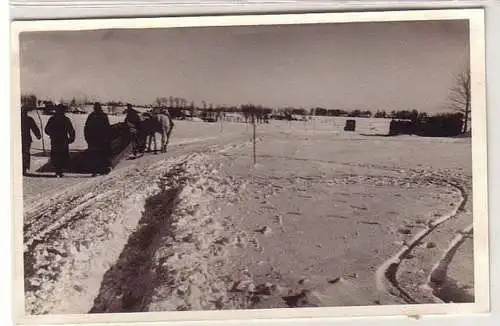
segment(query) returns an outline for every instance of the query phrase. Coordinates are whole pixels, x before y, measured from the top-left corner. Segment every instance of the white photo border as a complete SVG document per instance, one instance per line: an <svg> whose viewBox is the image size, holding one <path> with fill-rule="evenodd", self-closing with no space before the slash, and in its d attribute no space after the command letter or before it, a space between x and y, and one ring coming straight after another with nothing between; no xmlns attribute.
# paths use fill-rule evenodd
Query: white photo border
<svg viewBox="0 0 500 326"><path fill-rule="evenodd" d="M11 112L18 112L20 105L20 78L19 39L20 33L34 31L72 31L106 29L136 29L198 27L267 25L378 22L394 22L440 20L469 20L469 30L472 116L471 121L472 138L474 257L475 303L368 306L270 309L250 310L163 312L103 314L49 315L25 316L24 305L23 240L23 207L20 138L20 118L18 114L11 114L12 137L11 158L12 156L13 244L13 292L14 316L16 323L29 325L70 323L77 324L120 322L132 323L171 321L232 320L289 318L377 316L405 315L409 316L487 313L490 308L489 269L487 147L487 133L485 79L485 50L484 9L445 9L443 10L419 10L300 14L234 15L159 18L125 18L34 21L16 21L11 23Z"/></svg>

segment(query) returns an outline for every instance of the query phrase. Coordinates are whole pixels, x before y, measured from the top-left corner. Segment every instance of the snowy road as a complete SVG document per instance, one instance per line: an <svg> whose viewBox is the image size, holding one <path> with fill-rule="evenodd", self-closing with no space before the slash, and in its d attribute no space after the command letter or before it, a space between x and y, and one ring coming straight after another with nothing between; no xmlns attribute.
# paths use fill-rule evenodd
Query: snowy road
<svg viewBox="0 0 500 326"><path fill-rule="evenodd" d="M368 137L281 128L269 125L259 128L257 166L252 165L250 137L246 129L214 135L173 140L167 155L147 155L137 160L121 162L110 175L94 178L24 178L25 209L24 218L26 312L30 314L288 307L467 301L473 299L471 272L471 214L470 139L427 139L415 137Z"/></svg>

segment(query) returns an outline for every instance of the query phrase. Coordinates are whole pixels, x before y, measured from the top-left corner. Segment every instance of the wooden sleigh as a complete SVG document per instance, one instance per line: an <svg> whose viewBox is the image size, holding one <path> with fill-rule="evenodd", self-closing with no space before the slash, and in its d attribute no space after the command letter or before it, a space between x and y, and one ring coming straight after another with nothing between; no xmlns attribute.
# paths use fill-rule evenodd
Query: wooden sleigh
<svg viewBox="0 0 500 326"><path fill-rule="evenodd" d="M112 153L111 158L111 164L114 168L131 150L131 136L128 125L124 123L119 123L111 125L112 134L111 149ZM93 158L87 149L82 151L76 151L70 152L70 160L68 166L64 171L65 173L84 174L93 173ZM36 171L42 173L55 172L54 166L53 166L50 161Z"/></svg>

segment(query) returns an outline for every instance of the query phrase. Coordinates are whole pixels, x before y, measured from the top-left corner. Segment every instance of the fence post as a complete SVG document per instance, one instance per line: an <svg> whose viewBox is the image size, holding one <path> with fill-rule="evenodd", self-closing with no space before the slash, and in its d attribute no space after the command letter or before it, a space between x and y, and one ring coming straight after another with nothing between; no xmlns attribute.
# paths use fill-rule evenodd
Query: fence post
<svg viewBox="0 0 500 326"><path fill-rule="evenodd" d="M252 110L252 114L253 132L253 163L255 166L256 162L256 129L255 112L255 108L253 108Z"/></svg>
<svg viewBox="0 0 500 326"><path fill-rule="evenodd" d="M223 130L223 119L222 115L219 115L220 125L220 131L222 134Z"/></svg>
<svg viewBox="0 0 500 326"><path fill-rule="evenodd" d="M38 110L38 108L35 109L36 112L40 123L41 132L42 148L44 157L45 156L46 150L45 151L44 136L44 129L42 120Z"/></svg>
<svg viewBox="0 0 500 326"><path fill-rule="evenodd" d="M316 128L316 110L314 107L313 112L313 130L317 129Z"/></svg>

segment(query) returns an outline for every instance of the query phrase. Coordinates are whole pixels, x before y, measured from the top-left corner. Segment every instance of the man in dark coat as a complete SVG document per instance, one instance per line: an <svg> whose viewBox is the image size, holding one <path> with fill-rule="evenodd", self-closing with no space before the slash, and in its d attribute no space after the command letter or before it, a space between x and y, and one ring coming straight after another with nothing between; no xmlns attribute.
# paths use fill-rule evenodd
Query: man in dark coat
<svg viewBox="0 0 500 326"><path fill-rule="evenodd" d="M137 156L139 154L143 154L144 150L145 150L146 136L141 125L142 122L140 117L138 111L133 109L131 104L127 104L125 123L129 126L129 130L131 134L131 138L133 153L134 156Z"/></svg>
<svg viewBox="0 0 500 326"><path fill-rule="evenodd" d="M51 139L51 161L55 168L56 173L56 177L63 177L63 170L68 167L70 157L69 152L69 144L73 143L75 139L75 131L69 118L65 114L63 106L59 105L56 109L56 113L50 118L45 128L45 132Z"/></svg>
<svg viewBox="0 0 500 326"><path fill-rule="evenodd" d="M37 139L41 139L41 134L40 130L32 117L28 116L28 107L22 107L21 123L22 143L22 154L23 176L30 168L30 150L32 142L32 137L31 133L33 133Z"/></svg>
<svg viewBox="0 0 500 326"><path fill-rule="evenodd" d="M84 136L88 146L89 159L92 160L92 166L93 176L100 174L106 174L110 172L112 151L111 142L111 128L107 114L103 112L101 104L97 102L94 105L94 110L87 118L84 128Z"/></svg>

